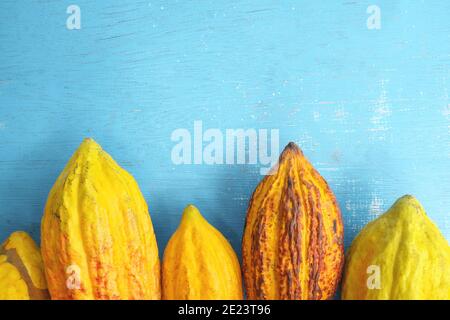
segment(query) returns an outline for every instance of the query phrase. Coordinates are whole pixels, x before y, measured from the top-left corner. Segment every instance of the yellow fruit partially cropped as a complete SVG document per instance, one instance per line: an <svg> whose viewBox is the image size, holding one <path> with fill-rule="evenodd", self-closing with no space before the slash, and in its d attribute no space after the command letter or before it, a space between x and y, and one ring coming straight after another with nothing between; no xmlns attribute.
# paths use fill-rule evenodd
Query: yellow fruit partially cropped
<svg viewBox="0 0 450 320"><path fill-rule="evenodd" d="M3 244L0 249L0 300L37 300L49 298L40 251L36 244L28 234L24 232L14 232Z"/></svg>
<svg viewBox="0 0 450 320"><path fill-rule="evenodd" d="M190 204L184 211L181 222L177 230L171 238L164 252L163 267L163 299L174 300L190 300L207 299L211 300L228 299L243 299L242 290L241 273L237 257L231 246L221 233L207 222L196 208Z"/></svg>
<svg viewBox="0 0 450 320"><path fill-rule="evenodd" d="M427 216L421 204L413 197L408 195L401 198L383 215L366 226L354 240L348 255L343 284L342 299L357 299L384 300L399 299L403 300L450 299L450 248L448 243L436 226Z"/></svg>
<svg viewBox="0 0 450 320"><path fill-rule="evenodd" d="M72 157L52 188L47 201L41 227L42 253L48 285L52 299L160 299L160 268L157 245L147 205L136 182L130 174L123 169L92 139L86 139Z"/></svg>

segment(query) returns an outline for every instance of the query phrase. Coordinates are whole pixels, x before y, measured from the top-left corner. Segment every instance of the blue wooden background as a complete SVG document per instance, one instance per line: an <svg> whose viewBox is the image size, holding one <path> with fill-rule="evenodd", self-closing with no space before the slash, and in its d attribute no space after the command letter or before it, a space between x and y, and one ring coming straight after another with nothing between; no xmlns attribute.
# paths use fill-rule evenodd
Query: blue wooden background
<svg viewBox="0 0 450 320"><path fill-rule="evenodd" d="M336 193L345 221L345 242L347 246L366 223L381 214L400 196L407 193L417 196L446 237L450 240L450 1L440 1L234 1L49 1L0 0L0 239L17 229L26 230L39 240L40 221L48 192L63 167L84 137L93 137L124 167L135 176L148 202L161 253L178 224L183 208L190 203L195 204L212 224L221 230L239 254L246 209L250 195L261 178L258 165L173 165L171 133L178 128L193 130L194 120L202 120L204 128L233 129L266 128L280 130L280 148L291 140L299 144ZM373 3L381 8L381 30L369 30L366 25L367 7ZM68 30L66 9L72 2L81 8L81 30Z"/></svg>

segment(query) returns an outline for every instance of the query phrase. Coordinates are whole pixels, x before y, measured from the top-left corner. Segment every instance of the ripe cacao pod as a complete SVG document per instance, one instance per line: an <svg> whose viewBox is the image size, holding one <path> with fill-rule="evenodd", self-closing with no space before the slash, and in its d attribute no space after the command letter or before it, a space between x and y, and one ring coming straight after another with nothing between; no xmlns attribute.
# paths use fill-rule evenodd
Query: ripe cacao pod
<svg viewBox="0 0 450 320"><path fill-rule="evenodd" d="M344 259L343 246L343 226L340 211L335 196L325 181L304 156L298 146L291 142L286 147L280 156L278 164L259 184L253 194L248 208L242 245L243 261L243 269L246 291L249 299L300 300L332 299L339 283Z"/></svg>
<svg viewBox="0 0 450 320"><path fill-rule="evenodd" d="M123 169L92 139L86 139L75 153L55 183L48 197L41 228L42 253L48 285L52 299L160 299L160 268L157 245L147 205L133 177Z"/></svg>
<svg viewBox="0 0 450 320"><path fill-rule="evenodd" d="M40 300L49 299L42 260L40 251L33 239L25 232L18 231L13 233L2 245L0 249L0 300Z"/></svg>
<svg viewBox="0 0 450 320"><path fill-rule="evenodd" d="M347 256L342 293L342 299L375 300L405 300L450 299L450 246L437 227L427 216L419 201L412 196L406 195L396 201L392 207L384 214L364 227L352 244Z"/></svg>
<svg viewBox="0 0 450 320"><path fill-rule="evenodd" d="M195 207L190 204L184 211L180 225L169 241L164 253L162 273L162 284L163 299L172 300L234 300L243 298L240 266L234 250L221 233L206 221Z"/></svg>

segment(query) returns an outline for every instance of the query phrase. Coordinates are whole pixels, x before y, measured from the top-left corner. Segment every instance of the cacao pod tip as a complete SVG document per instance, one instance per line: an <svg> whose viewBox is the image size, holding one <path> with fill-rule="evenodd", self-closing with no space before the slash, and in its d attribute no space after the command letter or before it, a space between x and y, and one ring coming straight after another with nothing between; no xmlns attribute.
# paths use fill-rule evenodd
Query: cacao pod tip
<svg viewBox="0 0 450 320"><path fill-rule="evenodd" d="M10 235L3 245L7 247L7 243L14 243L26 241L32 238L26 232L22 231L15 231Z"/></svg>
<svg viewBox="0 0 450 320"><path fill-rule="evenodd" d="M99 145L93 138L87 137L86 139L85 137L81 145L83 146L90 147L99 147Z"/></svg>
<svg viewBox="0 0 450 320"><path fill-rule="evenodd" d="M418 199L411 195L404 195L395 202L392 206L390 210L391 212L395 212L399 213L401 212L405 212L405 210L403 209L408 209L412 212L421 214L425 214L425 211Z"/></svg>
<svg viewBox="0 0 450 320"><path fill-rule="evenodd" d="M96 141L94 139L90 137L87 137L83 139L83 142L86 143L91 143Z"/></svg>
<svg viewBox="0 0 450 320"><path fill-rule="evenodd" d="M291 141L292 142L289 142L285 148L286 149L298 150L300 149L296 143Z"/></svg>
<svg viewBox="0 0 450 320"><path fill-rule="evenodd" d="M293 142L289 142L284 149L280 156L280 161L291 155L298 155L303 156L303 154L299 146Z"/></svg>
<svg viewBox="0 0 450 320"><path fill-rule="evenodd" d="M86 154L90 152L91 151L100 151L104 150L102 148L94 139L90 138L85 138L79 147L77 151L80 152L85 152Z"/></svg>
<svg viewBox="0 0 450 320"><path fill-rule="evenodd" d="M398 199L400 200L402 199L410 201L418 201L413 195L407 194Z"/></svg>
<svg viewBox="0 0 450 320"><path fill-rule="evenodd" d="M198 218L203 218L200 213L199 211L194 205L190 204L185 208L183 213L182 220L190 220Z"/></svg>

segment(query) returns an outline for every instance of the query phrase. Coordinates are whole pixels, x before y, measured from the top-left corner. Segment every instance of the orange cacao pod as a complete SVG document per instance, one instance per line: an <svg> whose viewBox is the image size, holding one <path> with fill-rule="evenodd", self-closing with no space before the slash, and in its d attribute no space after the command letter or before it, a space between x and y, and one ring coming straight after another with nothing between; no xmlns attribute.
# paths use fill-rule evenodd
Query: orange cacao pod
<svg viewBox="0 0 450 320"><path fill-rule="evenodd" d="M286 147L280 156L278 166L260 182L253 194L248 208L242 244L243 264L243 272L248 299L297 299L301 300L312 299L328 299L333 297L340 279L344 260L343 237L343 225L340 211L335 196L323 178L307 160L298 146L291 142Z"/></svg>

